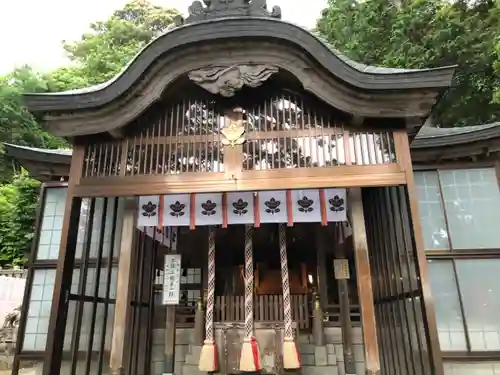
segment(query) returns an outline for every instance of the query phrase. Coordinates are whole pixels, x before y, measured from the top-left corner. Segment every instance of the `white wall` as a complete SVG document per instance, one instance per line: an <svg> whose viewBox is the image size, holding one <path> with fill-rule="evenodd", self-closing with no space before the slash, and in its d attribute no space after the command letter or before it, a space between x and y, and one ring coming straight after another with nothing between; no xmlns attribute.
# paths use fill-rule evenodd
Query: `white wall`
<svg viewBox="0 0 500 375"><path fill-rule="evenodd" d="M25 278L14 277L4 276L0 276L0 324L3 324L6 315L11 312L17 307L21 306L23 298L26 281Z"/></svg>

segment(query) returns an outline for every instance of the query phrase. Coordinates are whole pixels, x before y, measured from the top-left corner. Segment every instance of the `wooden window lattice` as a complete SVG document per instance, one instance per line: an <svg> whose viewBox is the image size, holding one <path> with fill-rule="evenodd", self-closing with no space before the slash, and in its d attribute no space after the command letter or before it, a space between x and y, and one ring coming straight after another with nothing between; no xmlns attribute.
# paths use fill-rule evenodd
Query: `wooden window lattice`
<svg viewBox="0 0 500 375"><path fill-rule="evenodd" d="M378 165L396 163L392 133L382 132L352 132L313 105L305 104L302 96L290 93L271 97L259 105L242 109L245 129L245 142L241 147L243 171L300 168L323 168L341 165ZM183 100L139 121L136 126L140 131L120 141L94 143L87 145L83 177L98 177L152 175L174 175L184 173L224 173L224 147L221 141L221 130L226 124L226 119L214 100Z"/></svg>

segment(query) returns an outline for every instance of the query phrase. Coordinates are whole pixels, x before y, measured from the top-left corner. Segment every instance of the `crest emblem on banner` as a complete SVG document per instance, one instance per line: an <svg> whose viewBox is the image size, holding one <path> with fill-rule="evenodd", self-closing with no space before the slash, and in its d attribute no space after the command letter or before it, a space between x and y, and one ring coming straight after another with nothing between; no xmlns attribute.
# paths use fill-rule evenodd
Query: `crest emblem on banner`
<svg viewBox="0 0 500 375"><path fill-rule="evenodd" d="M266 223L286 224L291 227L296 223L320 223L324 227L330 222L342 222L347 221L346 190L342 188L326 188L324 189L300 189L233 192L223 193L219 192L209 193L171 194L156 196L140 197L138 223L138 227L182 227L188 226L191 230L198 226L208 226L221 225L225 229L228 225L241 224L252 224L256 227Z"/></svg>

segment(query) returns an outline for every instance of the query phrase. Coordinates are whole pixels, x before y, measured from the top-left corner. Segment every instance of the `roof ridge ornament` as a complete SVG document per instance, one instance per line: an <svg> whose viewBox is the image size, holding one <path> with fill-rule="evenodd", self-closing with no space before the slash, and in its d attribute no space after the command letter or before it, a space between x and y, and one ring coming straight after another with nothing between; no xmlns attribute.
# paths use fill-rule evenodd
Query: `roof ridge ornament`
<svg viewBox="0 0 500 375"><path fill-rule="evenodd" d="M189 15L187 18L179 20L179 24L188 24L211 19L230 17L268 17L281 19L281 8L278 6L274 6L271 12L267 10L267 0L206 0L200 1L193 1L192 5L188 8Z"/></svg>

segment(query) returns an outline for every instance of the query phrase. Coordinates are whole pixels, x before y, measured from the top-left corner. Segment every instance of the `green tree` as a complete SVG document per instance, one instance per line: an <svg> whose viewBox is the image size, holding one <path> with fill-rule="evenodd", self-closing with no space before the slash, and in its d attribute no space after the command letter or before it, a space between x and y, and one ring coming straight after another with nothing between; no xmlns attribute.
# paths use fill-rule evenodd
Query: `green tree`
<svg viewBox="0 0 500 375"><path fill-rule="evenodd" d="M26 254L29 252L31 243L34 236L34 226L38 197L39 187L40 183L34 179L30 178L24 172L19 175L15 175L11 183L0 185L0 263L2 266L11 265L22 265L26 260Z"/></svg>
<svg viewBox="0 0 500 375"><path fill-rule="evenodd" d="M90 31L77 41L69 43L62 43L72 63L47 74L38 74L26 65L0 78L0 142L12 143L25 146L45 148L64 148L69 147L67 140L49 135L23 105L21 96L22 92L50 92L87 87L107 81L119 73L132 58L148 43L172 26L175 18L179 13L175 10L155 6L144 0L132 0L121 9L114 12L107 20L90 24ZM10 161L0 146L0 234L0 265L23 264L33 236L33 227L38 188L38 182L29 178L25 174L14 176Z"/></svg>
<svg viewBox="0 0 500 375"><path fill-rule="evenodd" d="M438 123L446 127L478 124L500 119L500 104L493 102L495 90L500 86L500 77L494 73L494 67L498 62L498 56L494 52L494 45L500 34L500 11L491 0L484 0L475 2L438 0L369 0L365 1L349 0L328 0L328 6L323 12L317 24L317 32L338 49L354 60L373 65L406 68L425 68L459 64L451 88L446 93L434 111Z"/></svg>
<svg viewBox="0 0 500 375"><path fill-rule="evenodd" d="M0 78L0 142L4 142L27 146L46 148L55 148L68 147L67 143L64 139L53 136L46 132L42 128L30 113L26 109L23 105L21 98L21 92L43 92L47 91L47 83L44 77L34 72L27 66L23 66ZM4 154L3 148L0 148L0 182L9 182L13 172L10 161Z"/></svg>
<svg viewBox="0 0 500 375"><path fill-rule="evenodd" d="M49 83L52 90L58 91L84 87L102 83L112 78L122 70L138 52L150 42L174 25L174 19L179 15L178 11L153 5L145 0L132 0L125 5L123 9L116 10L108 20L95 22L90 25L90 32L83 35L81 40L62 44L72 62L71 66L62 68L52 72Z"/></svg>
<svg viewBox="0 0 500 375"><path fill-rule="evenodd" d="M494 68L496 75L497 80L500 80L500 35L497 35L497 36L494 42L495 42L495 54L496 60L494 64ZM500 104L500 84L498 84L495 89L494 98L494 102ZM495 4L495 8L494 12L496 12L496 14L500 14L500 0L496 0Z"/></svg>

